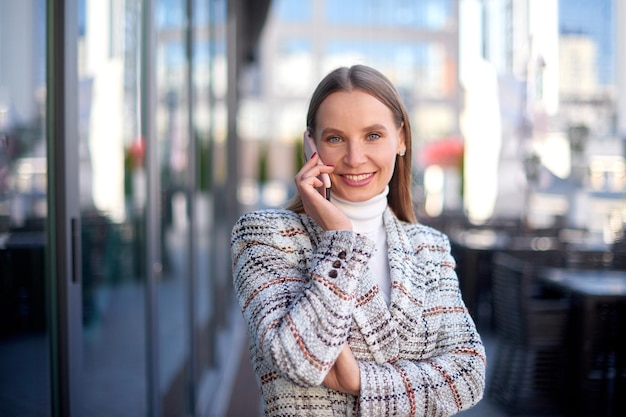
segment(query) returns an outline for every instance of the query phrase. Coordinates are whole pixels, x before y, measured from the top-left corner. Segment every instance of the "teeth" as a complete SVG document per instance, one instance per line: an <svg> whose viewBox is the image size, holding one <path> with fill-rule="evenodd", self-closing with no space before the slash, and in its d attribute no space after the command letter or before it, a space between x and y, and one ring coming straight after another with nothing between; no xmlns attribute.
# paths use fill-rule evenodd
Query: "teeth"
<svg viewBox="0 0 626 417"><path fill-rule="evenodd" d="M359 182L357 181L361 181L369 177L372 174L368 174L350 175L346 174L345 177L352 181Z"/></svg>

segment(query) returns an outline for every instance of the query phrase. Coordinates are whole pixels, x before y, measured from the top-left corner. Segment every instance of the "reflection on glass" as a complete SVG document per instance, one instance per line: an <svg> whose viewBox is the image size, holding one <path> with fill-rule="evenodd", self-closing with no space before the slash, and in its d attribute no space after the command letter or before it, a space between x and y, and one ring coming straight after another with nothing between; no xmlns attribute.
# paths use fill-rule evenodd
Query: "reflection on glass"
<svg viewBox="0 0 626 417"><path fill-rule="evenodd" d="M191 280L189 262L190 205L189 194L189 151L190 141L187 116L189 111L188 100L188 84L186 45L185 19L172 20L176 10L185 13L185 2L181 0L162 0L157 3L157 13L170 16L170 21L161 26L157 22L157 47L156 52L157 96L157 137L159 142L162 220L161 231L163 276L159 286L159 316L160 370L164 412L167 415L183 415L188 408L183 395L172 399L172 393L183 393L188 380L189 343L188 290Z"/></svg>
<svg viewBox="0 0 626 417"><path fill-rule="evenodd" d="M196 171L196 185L194 189L194 226L192 230L194 240L195 262L194 290L192 295L194 308L191 317L195 332L193 337L197 354L193 371L194 382L199 390L203 374L210 366L210 357L212 346L212 335L210 329L211 310L214 306L213 294L210 289L209 260L209 248L211 228L212 208L211 188L212 176L210 159L213 152L211 135L213 106L210 89L211 83L217 81L211 66L215 60L215 48L211 47L213 41L207 37L206 29L209 17L212 22L218 22L216 9L225 6L225 1L195 0L193 12L194 14L192 87L194 92L193 103L193 129L197 148L195 157Z"/></svg>
<svg viewBox="0 0 626 417"><path fill-rule="evenodd" d="M50 385L49 333L47 325L47 295L45 281L45 253L46 247L45 224L47 219L45 123L45 5L42 1L26 0L22 1L0 0L0 79L0 416L23 416L48 415L51 406Z"/></svg>
<svg viewBox="0 0 626 417"><path fill-rule="evenodd" d="M144 143L139 134L139 73L141 4L139 0L126 1L113 7L107 2L85 0L84 5L78 47L79 85L80 195L82 222L83 352L83 416L135 416L146 415L145 305L144 286L146 275L143 264L145 250L144 231L146 196L146 184L144 166Z"/></svg>

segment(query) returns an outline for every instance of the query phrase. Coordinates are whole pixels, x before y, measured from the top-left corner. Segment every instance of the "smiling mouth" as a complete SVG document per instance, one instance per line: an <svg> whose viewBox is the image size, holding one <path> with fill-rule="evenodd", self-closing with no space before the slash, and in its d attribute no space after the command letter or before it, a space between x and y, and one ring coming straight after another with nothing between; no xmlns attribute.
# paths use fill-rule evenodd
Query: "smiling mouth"
<svg viewBox="0 0 626 417"><path fill-rule="evenodd" d="M364 174L359 174L355 175L347 174L342 175L347 179L354 182L359 182L364 180L374 175L372 174L374 173L368 173Z"/></svg>

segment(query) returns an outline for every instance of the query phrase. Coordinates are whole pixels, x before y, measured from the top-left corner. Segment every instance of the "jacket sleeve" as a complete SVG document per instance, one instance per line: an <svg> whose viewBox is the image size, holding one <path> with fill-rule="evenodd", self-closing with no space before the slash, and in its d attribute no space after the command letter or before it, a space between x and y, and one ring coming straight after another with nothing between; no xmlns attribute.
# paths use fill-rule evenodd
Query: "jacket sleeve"
<svg viewBox="0 0 626 417"><path fill-rule="evenodd" d="M321 232L320 242L312 249L309 235L295 213L268 210L244 215L233 228L231 245L234 287L251 338L260 357L274 366L276 372L300 386L319 386L339 354L347 338L355 302L355 293L359 278L371 255L373 244L369 239L350 231L333 231Z"/></svg>
<svg viewBox="0 0 626 417"><path fill-rule="evenodd" d="M392 363L377 364L369 361L360 361L361 387L359 402L361 416L449 416L469 408L474 405L482 398L485 385L486 358L483 345L474 323L463 303L456 274L454 270L455 264L450 252L450 246L448 238L444 237L434 245L437 249L432 251L435 257L440 257L435 263L440 265L438 284L427 290L422 317L415 319L425 323L429 315L440 315L435 345L433 350L418 360L400 359Z"/></svg>

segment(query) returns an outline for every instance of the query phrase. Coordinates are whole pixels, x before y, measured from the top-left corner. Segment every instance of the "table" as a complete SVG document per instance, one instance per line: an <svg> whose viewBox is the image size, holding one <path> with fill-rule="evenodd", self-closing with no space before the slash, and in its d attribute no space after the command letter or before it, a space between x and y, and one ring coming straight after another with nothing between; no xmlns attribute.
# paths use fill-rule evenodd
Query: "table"
<svg viewBox="0 0 626 417"><path fill-rule="evenodd" d="M570 298L570 312L566 336L567 360L564 374L567 379L572 415L591 416L626 416L626 407L620 399L626 394L626 271L591 269L542 268L538 273L538 277L546 287L561 291Z"/></svg>

